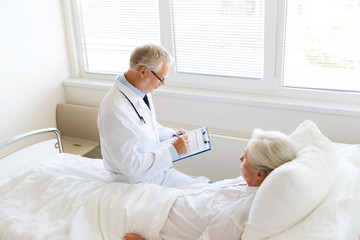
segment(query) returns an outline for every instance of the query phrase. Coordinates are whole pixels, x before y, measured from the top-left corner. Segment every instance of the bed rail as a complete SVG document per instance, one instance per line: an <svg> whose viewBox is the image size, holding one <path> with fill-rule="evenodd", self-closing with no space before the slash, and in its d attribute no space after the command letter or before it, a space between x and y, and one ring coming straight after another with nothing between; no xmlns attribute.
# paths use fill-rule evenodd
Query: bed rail
<svg viewBox="0 0 360 240"><path fill-rule="evenodd" d="M0 144L0 149L1 149L9 145L22 140L38 135L49 133L53 133L52 132L56 134L57 142L55 145L55 148L58 148L60 153L63 153L63 148L61 142L61 135L59 130L55 128L43 128L45 129L41 129L28 132L14 137Z"/></svg>

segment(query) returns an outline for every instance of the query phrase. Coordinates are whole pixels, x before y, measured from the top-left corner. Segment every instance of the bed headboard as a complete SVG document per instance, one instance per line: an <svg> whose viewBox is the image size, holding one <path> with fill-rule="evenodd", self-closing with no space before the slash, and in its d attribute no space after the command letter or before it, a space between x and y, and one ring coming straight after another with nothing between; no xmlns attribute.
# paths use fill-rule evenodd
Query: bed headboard
<svg viewBox="0 0 360 240"><path fill-rule="evenodd" d="M57 128L46 128L25 133L14 137L0 144L0 181L1 181L16 174L19 170L27 167L49 157L63 152L60 133Z"/></svg>
<svg viewBox="0 0 360 240"><path fill-rule="evenodd" d="M28 132L14 137L2 143L0 143L0 159L16 151L32 145L41 141L49 140L55 138L53 137L55 136L50 134L55 134L56 140L57 140L53 148L57 148L61 154L63 151L63 147L62 147L60 131L58 129L54 128L44 128L46 129L41 129Z"/></svg>

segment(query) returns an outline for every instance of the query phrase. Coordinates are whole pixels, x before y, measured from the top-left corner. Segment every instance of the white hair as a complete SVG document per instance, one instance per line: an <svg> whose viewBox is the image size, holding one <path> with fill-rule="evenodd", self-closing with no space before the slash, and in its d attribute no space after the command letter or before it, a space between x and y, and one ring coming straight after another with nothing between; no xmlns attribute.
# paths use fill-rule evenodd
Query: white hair
<svg viewBox="0 0 360 240"><path fill-rule="evenodd" d="M259 129L254 129L251 140L247 146L248 152L252 157L252 163L255 168L259 171L264 171L267 176L272 170L273 170L283 164L296 158L296 152L295 147L291 139L286 135L280 132L274 131L263 131Z"/></svg>
<svg viewBox="0 0 360 240"><path fill-rule="evenodd" d="M148 68L148 69L156 72L160 70L165 60L171 64L172 62L172 58L170 54L168 53L166 49L159 45L153 44L146 44L135 48L131 54L129 64L129 69L134 72L136 72L140 67L144 66Z"/></svg>

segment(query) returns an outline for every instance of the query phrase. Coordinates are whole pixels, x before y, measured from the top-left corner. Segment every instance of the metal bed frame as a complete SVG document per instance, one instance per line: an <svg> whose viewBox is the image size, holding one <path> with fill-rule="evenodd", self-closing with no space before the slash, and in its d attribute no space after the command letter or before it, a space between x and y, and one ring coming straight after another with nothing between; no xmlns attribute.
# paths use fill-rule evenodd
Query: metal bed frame
<svg viewBox="0 0 360 240"><path fill-rule="evenodd" d="M56 128L43 128L45 129L41 129L28 132L14 137L0 144L0 149L1 149L9 145L22 140L38 135L50 133L52 133L56 134L57 143L56 143L54 147L59 149L59 153L63 153L63 149L61 141L61 136L60 131Z"/></svg>

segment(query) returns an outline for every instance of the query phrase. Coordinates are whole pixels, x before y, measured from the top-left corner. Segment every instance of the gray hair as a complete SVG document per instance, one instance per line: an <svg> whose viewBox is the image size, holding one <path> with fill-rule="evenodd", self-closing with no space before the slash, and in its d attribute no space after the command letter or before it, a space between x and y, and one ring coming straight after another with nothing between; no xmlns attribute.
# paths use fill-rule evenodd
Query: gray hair
<svg viewBox="0 0 360 240"><path fill-rule="evenodd" d="M153 71L160 71L161 68L164 61L164 60L170 63L171 64L172 62L172 58L170 54L166 51L166 49L161 46L154 44L148 44L146 45L140 46L134 49L132 53L131 54L129 64L129 68L131 71L136 72L140 67L144 66Z"/></svg>
<svg viewBox="0 0 360 240"><path fill-rule="evenodd" d="M283 164L296 158L296 152L295 147L291 139L286 135L280 132L274 131L263 131L259 129L255 129L253 132L252 137L248 145L247 144L248 151L251 156L253 166L259 171L265 171L266 176L273 170Z"/></svg>

